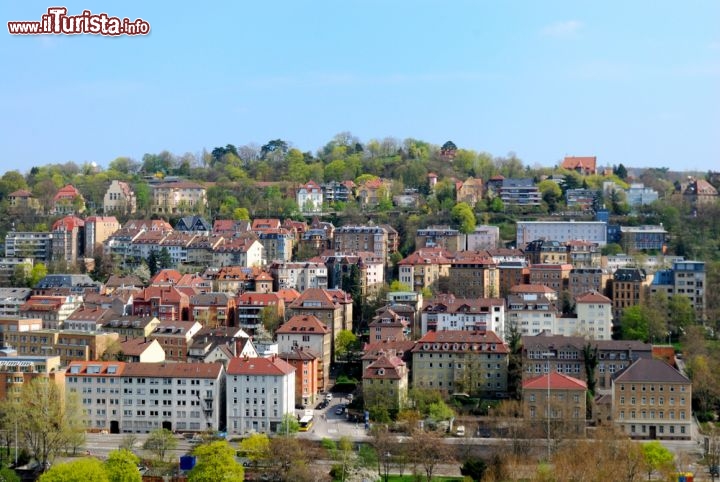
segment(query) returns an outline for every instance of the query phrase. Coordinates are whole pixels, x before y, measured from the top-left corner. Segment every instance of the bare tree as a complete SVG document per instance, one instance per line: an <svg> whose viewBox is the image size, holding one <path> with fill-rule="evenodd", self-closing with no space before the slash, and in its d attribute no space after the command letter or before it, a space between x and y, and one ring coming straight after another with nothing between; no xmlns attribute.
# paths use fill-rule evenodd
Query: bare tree
<svg viewBox="0 0 720 482"><path fill-rule="evenodd" d="M424 472L427 482L431 481L438 465L442 463L449 463L453 458L448 446L444 442L442 436L436 432L417 431L412 435L412 439L408 442L411 455L415 467L420 466Z"/></svg>

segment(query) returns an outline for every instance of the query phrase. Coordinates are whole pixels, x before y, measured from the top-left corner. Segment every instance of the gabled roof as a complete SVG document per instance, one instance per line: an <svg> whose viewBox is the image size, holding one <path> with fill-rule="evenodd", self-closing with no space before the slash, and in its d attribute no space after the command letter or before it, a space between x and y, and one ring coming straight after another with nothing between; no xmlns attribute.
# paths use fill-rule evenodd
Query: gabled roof
<svg viewBox="0 0 720 482"><path fill-rule="evenodd" d="M52 231L72 231L73 229L80 228L85 226L85 221L78 217L73 215L69 215L62 218L54 222L52 226Z"/></svg>
<svg viewBox="0 0 720 482"><path fill-rule="evenodd" d="M509 349L505 344L494 332L490 331L446 330L441 331L431 331L425 334L417 343L412 352L469 352L473 351L482 352L490 352L504 354L509 353Z"/></svg>
<svg viewBox="0 0 720 482"><path fill-rule="evenodd" d="M159 284L175 284L182 278L182 274L178 271L174 269L162 269L154 276L150 279L149 283L150 285Z"/></svg>
<svg viewBox="0 0 720 482"><path fill-rule="evenodd" d="M575 298L576 303L595 303L610 304L613 302L608 298L596 291L591 291L580 295Z"/></svg>
<svg viewBox="0 0 720 482"><path fill-rule="evenodd" d="M59 190L55 195L53 199L55 201L66 199L72 199L78 196L82 197L79 191L72 185L68 184Z"/></svg>
<svg viewBox="0 0 720 482"><path fill-rule="evenodd" d="M198 378L217 379L222 374L223 368L222 363L194 363L178 362L168 363L163 362L159 363L126 363L123 376L170 378Z"/></svg>
<svg viewBox="0 0 720 482"><path fill-rule="evenodd" d="M122 340L120 340L121 351L124 355L133 356L139 356L149 349L153 344L157 344L158 348L160 346L159 342L153 338L135 337Z"/></svg>
<svg viewBox="0 0 720 482"><path fill-rule="evenodd" d="M556 290L544 285L534 284L519 284L511 287L510 292L513 294L555 294Z"/></svg>
<svg viewBox="0 0 720 482"><path fill-rule="evenodd" d="M594 172L596 171L596 156L576 157L570 156L566 156L563 161L561 165L562 169L575 170L584 170Z"/></svg>
<svg viewBox="0 0 720 482"><path fill-rule="evenodd" d="M8 195L8 197L21 198L32 198L33 196L31 192L27 190L21 189L18 190L13 192Z"/></svg>
<svg viewBox="0 0 720 482"><path fill-rule="evenodd" d="M319 309L335 309L336 307L333 297L330 293L330 290L319 288L308 288L296 300L292 302L290 308L301 308L305 307L304 304L310 302L318 305L311 307Z"/></svg>
<svg viewBox="0 0 720 482"><path fill-rule="evenodd" d="M404 361L397 356L389 355L381 355L381 356L367 366L367 367L363 372L363 379L386 379L399 380L408 374L405 370L406 365Z"/></svg>
<svg viewBox="0 0 720 482"><path fill-rule="evenodd" d="M678 383L691 384L690 380L676 369L661 360L645 358L640 358L619 373L615 375L613 383L624 382L643 382L666 383Z"/></svg>
<svg viewBox="0 0 720 482"><path fill-rule="evenodd" d="M330 331L326 325L313 315L295 315L277 329L275 334L299 334L297 333L324 335L330 333Z"/></svg>
<svg viewBox="0 0 720 482"><path fill-rule="evenodd" d="M276 356L266 358L242 358L238 357L230 359L227 370L227 375L264 376L279 376L288 375L295 372L295 368L287 362Z"/></svg>
<svg viewBox="0 0 720 482"><path fill-rule="evenodd" d="M260 305L264 306L271 305L277 305L281 298L277 293L248 292L247 291L240 294L237 298L237 305L241 306Z"/></svg>
<svg viewBox="0 0 720 482"><path fill-rule="evenodd" d="M523 382L522 389L527 390L548 389L548 384L550 390L586 390L587 386L586 382L567 375L562 374L555 372L551 372L548 379L548 375L543 375L529 379Z"/></svg>

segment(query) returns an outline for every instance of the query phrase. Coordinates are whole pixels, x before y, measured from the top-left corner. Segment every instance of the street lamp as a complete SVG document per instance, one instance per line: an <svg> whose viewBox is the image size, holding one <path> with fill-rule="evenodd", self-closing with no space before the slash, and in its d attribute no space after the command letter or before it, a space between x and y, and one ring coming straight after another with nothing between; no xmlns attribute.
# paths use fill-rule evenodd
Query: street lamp
<svg viewBox="0 0 720 482"><path fill-rule="evenodd" d="M391 454L388 450L383 454L384 462L385 482L388 482L389 478L389 468L390 464Z"/></svg>
<svg viewBox="0 0 720 482"><path fill-rule="evenodd" d="M550 365L550 357L554 356L554 352L546 352L542 353L542 358L546 358L547 364L547 390L546 401L547 409L546 407L547 430L547 460L549 464L551 452L550 433L550 411L551 407L550 400L550 378L551 374Z"/></svg>

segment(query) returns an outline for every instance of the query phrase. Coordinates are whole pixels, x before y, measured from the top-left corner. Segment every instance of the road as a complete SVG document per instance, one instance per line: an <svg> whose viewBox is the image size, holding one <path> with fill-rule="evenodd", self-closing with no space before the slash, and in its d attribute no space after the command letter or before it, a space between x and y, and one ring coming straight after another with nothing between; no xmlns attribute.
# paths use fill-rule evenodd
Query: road
<svg viewBox="0 0 720 482"><path fill-rule="evenodd" d="M86 436L86 442L84 448L87 451L93 456L105 459L110 451L117 450L127 436L131 435L135 437L134 451L139 455L146 454L142 448L143 444L147 438L149 434L106 434L88 433ZM188 453L194 446L190 441L178 435L176 438L178 442L177 448L171 451L168 451L168 455L172 455L179 459L179 457Z"/></svg>

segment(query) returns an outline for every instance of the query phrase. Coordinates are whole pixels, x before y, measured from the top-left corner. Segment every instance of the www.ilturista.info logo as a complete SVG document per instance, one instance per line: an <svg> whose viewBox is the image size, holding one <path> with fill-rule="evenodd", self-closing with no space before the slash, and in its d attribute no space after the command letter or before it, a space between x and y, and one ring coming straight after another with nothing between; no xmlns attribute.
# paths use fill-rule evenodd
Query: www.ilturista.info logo
<svg viewBox="0 0 720 482"><path fill-rule="evenodd" d="M114 36L125 35L147 35L150 31L150 24L140 18L132 21L129 19L109 16L105 13L94 14L89 10L85 10L79 15L67 15L67 7L51 7L47 9L47 14L43 14L40 21L11 21L7 22L9 33L14 35L75 34L89 34Z"/></svg>

